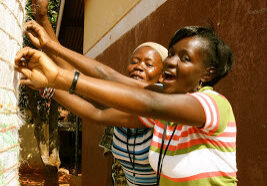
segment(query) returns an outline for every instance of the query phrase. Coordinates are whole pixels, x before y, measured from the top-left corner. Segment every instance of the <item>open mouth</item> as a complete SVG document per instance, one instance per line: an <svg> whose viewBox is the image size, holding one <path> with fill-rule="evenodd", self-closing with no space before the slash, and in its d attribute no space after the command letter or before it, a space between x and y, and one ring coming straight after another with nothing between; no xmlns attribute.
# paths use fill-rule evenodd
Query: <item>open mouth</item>
<svg viewBox="0 0 267 186"><path fill-rule="evenodd" d="M130 77L137 80L144 80L144 78L143 77L136 74L131 74Z"/></svg>
<svg viewBox="0 0 267 186"><path fill-rule="evenodd" d="M163 73L163 77L165 82L168 81L174 81L176 78L176 76L170 72L166 71Z"/></svg>

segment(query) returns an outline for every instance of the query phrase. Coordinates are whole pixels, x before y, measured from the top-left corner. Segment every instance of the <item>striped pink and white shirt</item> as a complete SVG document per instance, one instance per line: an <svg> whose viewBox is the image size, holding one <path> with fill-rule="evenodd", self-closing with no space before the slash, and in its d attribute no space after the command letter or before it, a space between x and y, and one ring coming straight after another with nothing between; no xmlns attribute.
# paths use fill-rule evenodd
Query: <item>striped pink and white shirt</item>
<svg viewBox="0 0 267 186"><path fill-rule="evenodd" d="M230 104L225 97L212 90L212 87L204 87L198 92L190 94L200 102L205 112L206 118L206 122L203 128L177 124L176 130L168 148L163 163L161 175L160 184L166 186L172 185L179 186L196 186L203 185L207 186L216 185L236 185L236 174L237 170L236 165L236 127L234 115ZM168 122L141 117L138 118L148 127L154 127L154 132L149 154L149 161L152 167L156 172L158 163L160 148L161 148L164 126L168 124L163 149L165 149L176 125L172 122Z"/></svg>

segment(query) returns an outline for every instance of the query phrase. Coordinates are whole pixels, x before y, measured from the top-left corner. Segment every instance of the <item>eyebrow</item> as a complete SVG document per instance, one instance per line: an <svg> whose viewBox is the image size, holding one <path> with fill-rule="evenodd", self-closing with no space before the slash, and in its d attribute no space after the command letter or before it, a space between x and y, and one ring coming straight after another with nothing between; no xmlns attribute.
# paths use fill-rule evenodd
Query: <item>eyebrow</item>
<svg viewBox="0 0 267 186"><path fill-rule="evenodd" d="M191 53L190 51L186 49L182 49L177 53L180 54L178 53L186 54L190 56L191 56L192 51Z"/></svg>
<svg viewBox="0 0 267 186"><path fill-rule="evenodd" d="M135 58L140 60L140 58L135 56L133 56L132 59L136 59Z"/></svg>
<svg viewBox="0 0 267 186"><path fill-rule="evenodd" d="M153 61L153 59L148 57L144 59L146 60L144 61L149 61L147 60Z"/></svg>

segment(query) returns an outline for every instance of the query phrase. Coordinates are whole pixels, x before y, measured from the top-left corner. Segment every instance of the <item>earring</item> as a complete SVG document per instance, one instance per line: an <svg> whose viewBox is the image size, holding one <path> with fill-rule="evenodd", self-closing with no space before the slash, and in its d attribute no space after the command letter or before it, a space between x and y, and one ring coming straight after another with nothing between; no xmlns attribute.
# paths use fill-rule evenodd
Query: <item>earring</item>
<svg viewBox="0 0 267 186"><path fill-rule="evenodd" d="M202 87L202 81L200 81L197 87L197 91L201 89Z"/></svg>

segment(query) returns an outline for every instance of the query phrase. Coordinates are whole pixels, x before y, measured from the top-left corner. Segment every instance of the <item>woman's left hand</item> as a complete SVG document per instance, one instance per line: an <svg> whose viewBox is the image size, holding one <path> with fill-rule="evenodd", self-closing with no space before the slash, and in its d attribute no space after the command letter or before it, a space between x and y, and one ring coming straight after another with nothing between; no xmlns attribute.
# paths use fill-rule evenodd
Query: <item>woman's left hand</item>
<svg viewBox="0 0 267 186"><path fill-rule="evenodd" d="M24 24L25 33L30 39L33 45L38 48L45 50L47 47L47 45L53 41L43 27L33 20L29 21Z"/></svg>
<svg viewBox="0 0 267 186"><path fill-rule="evenodd" d="M47 87L54 87L56 79L59 73L60 68L44 53L40 51L27 47L18 51L16 55L15 62L15 69L24 75L20 82L22 84L28 86L33 89L39 89Z"/></svg>

